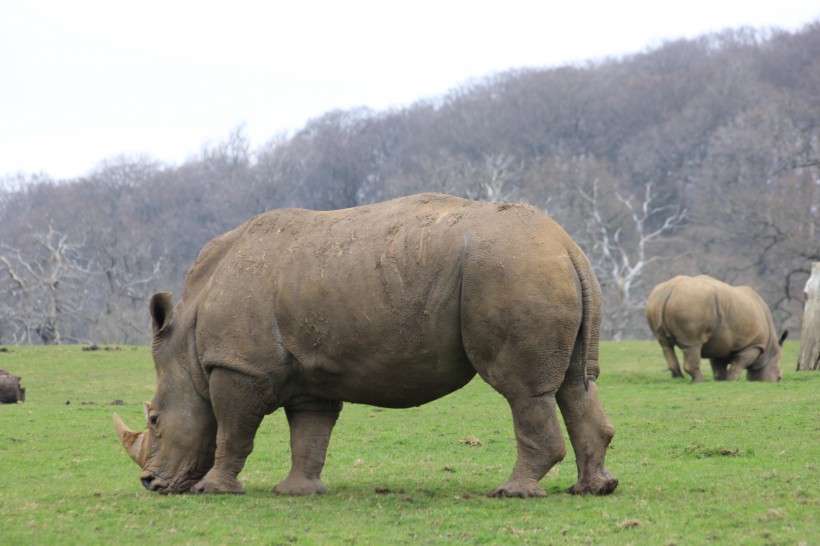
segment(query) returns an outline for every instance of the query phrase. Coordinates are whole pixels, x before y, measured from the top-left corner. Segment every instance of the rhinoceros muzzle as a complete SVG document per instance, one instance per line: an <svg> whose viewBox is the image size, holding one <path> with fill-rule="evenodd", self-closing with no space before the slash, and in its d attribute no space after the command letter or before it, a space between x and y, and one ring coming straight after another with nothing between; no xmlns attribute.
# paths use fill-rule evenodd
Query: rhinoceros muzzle
<svg viewBox="0 0 820 546"><path fill-rule="evenodd" d="M162 494L181 493L188 492L188 487L178 491L173 487L169 481L147 470L141 473L140 477L140 481L145 488L150 491Z"/></svg>
<svg viewBox="0 0 820 546"><path fill-rule="evenodd" d="M145 469L140 476L140 481L145 488L149 491L164 495L185 494L194 493L193 488L202 476L199 474L193 475L177 481L173 481L162 477L153 472Z"/></svg>

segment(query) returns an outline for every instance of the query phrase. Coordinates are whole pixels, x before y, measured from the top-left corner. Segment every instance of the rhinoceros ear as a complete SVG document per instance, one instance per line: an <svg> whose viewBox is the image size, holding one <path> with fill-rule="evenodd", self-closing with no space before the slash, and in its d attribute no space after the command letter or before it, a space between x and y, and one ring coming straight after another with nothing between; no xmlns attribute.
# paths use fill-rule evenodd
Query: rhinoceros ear
<svg viewBox="0 0 820 546"><path fill-rule="evenodd" d="M152 327L155 336L167 328L171 321L173 316L173 295L169 292L155 293L150 300L150 312L153 320Z"/></svg>

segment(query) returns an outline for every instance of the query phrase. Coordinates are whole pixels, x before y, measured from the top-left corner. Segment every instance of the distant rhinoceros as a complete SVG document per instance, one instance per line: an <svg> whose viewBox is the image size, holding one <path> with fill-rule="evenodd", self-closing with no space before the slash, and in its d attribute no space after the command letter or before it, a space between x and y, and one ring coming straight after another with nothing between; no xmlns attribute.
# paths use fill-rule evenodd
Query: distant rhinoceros
<svg viewBox="0 0 820 546"><path fill-rule="evenodd" d="M669 368L674 377L683 377L674 348L679 345L684 355L684 368L694 382L704 380L700 370L700 358L709 358L715 380L737 380L743 371L747 369L747 379L759 381L779 381L781 377L780 357L782 344L787 335L787 331L778 339L767 303L752 288L745 286L732 286L705 275L693 277L681 275L659 284L653 289L648 299L646 314L649 327L660 343Z"/></svg>
<svg viewBox="0 0 820 546"><path fill-rule="evenodd" d="M6 404L23 403L25 400L25 389L20 382L22 377L12 375L8 372L6 370L0 369L0 404Z"/></svg>
<svg viewBox="0 0 820 546"><path fill-rule="evenodd" d="M576 455L578 478L570 493L609 494L619 484L603 464L614 431L596 394L601 293L587 257L555 222L529 205L481 203L438 194L424 194L356 208L327 212L287 209L265 212L205 245L186 277L182 299L173 307L171 293L154 294L150 304L158 392L146 406L147 432L131 432L115 414L115 425L127 453L142 467L141 482L147 489L163 493L243 493L237 477L253 448L254 436L264 416L284 406L290 429L292 464L290 473L273 491L300 495L326 492L320 477L330 436L344 401L403 409L430 402L465 386L477 373L508 400L513 417L519 457L508 481L491 492L490 496L532 497L546 495L538 482L567 452L555 408L560 407Z"/></svg>

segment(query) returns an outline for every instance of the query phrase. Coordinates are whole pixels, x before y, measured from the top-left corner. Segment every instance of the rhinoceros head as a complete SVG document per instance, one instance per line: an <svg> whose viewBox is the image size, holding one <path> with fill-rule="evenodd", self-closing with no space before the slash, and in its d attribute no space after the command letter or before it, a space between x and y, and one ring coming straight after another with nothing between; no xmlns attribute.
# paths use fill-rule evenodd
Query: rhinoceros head
<svg viewBox="0 0 820 546"><path fill-rule="evenodd" d="M171 293L160 293L152 297L150 307L153 323L153 336L152 351L157 373L157 390L151 402L143 403L148 430L140 432L131 431L115 413L114 424L121 442L129 455L143 469L139 479L147 489L162 493L185 493L213 467L217 426L204 382L192 346L192 329L175 323Z"/></svg>

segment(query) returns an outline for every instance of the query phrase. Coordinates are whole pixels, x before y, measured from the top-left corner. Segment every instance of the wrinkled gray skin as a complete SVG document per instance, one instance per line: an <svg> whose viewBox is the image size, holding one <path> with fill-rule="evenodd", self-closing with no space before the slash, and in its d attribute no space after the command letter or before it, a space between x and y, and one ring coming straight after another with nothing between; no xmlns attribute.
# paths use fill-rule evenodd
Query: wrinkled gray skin
<svg viewBox="0 0 820 546"><path fill-rule="evenodd" d="M0 404L6 404L23 403L25 400L25 389L20 382L22 377L12 375L7 371L0 369Z"/></svg>
<svg viewBox="0 0 820 546"><path fill-rule="evenodd" d="M661 345L668 366L674 377L683 377L674 348L676 345L682 349L684 357L684 368L695 383L704 380L700 370L700 358L709 358L715 380L737 380L745 369L749 381L781 381L780 359L786 332L778 339L769 308L763 299L749 286L734 287L705 275L690 277L681 275L657 285L648 298L646 313L649 326Z"/></svg>
<svg viewBox="0 0 820 546"><path fill-rule="evenodd" d="M163 493L240 493L244 490L237 477L253 447L254 436L264 416L284 407L290 427L292 468L274 492L301 495L326 492L320 477L330 436L344 401L393 408L413 407L439 398L466 385L477 373L508 400L513 416L519 456L508 481L491 492L491 496L533 497L546 495L538 482L567 452L555 407L561 410L577 460L578 478L570 493L610 494L618 485L603 464L614 430L599 402L596 386L601 299L599 287L586 257L559 226L531 206L481 203L435 194L424 194L341 211L273 210L208 243L187 274L182 300L173 307L170 293L152 297L153 353L158 379L156 396L145 408L149 429L143 433L130 432L116 415L115 423L125 449L142 468L141 481L147 489Z"/></svg>

